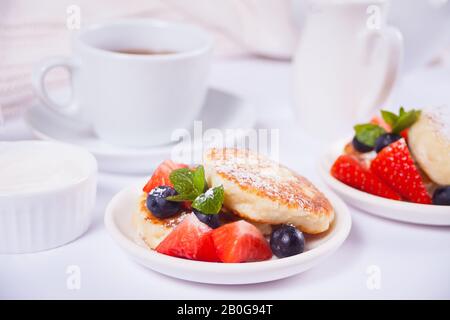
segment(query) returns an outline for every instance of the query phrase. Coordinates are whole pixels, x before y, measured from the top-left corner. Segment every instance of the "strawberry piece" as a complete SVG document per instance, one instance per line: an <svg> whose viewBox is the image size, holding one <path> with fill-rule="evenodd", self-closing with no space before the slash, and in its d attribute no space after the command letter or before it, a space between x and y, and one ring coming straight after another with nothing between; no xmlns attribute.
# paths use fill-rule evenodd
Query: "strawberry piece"
<svg viewBox="0 0 450 320"><path fill-rule="evenodd" d="M176 169L184 168L189 167L184 164L176 163L170 160L166 160L157 167L152 176L143 189L144 192L148 193L155 188L159 186L169 186L174 187L170 181L169 176L172 171Z"/></svg>
<svg viewBox="0 0 450 320"><path fill-rule="evenodd" d="M431 198L426 189L425 185L419 172L415 165L406 143L403 138L386 147L378 153L376 158L371 162L371 169L376 175L393 189L397 191L402 197L409 201L417 203L430 204L431 202Z"/></svg>
<svg viewBox="0 0 450 320"><path fill-rule="evenodd" d="M408 140L408 136L409 128L407 128L400 132L400 134L405 140L406 141Z"/></svg>
<svg viewBox="0 0 450 320"><path fill-rule="evenodd" d="M217 255L222 262L229 263L233 263L257 261L261 261L269 259L272 257L272 252L268 243L261 232L253 225L243 220L227 224L226 224L212 231L212 237L216 250Z"/></svg>
<svg viewBox="0 0 450 320"><path fill-rule="evenodd" d="M183 201L182 204L183 209L184 209L189 212L190 211L192 211L192 202L190 201Z"/></svg>
<svg viewBox="0 0 450 320"><path fill-rule="evenodd" d="M334 163L331 169L332 176L345 184L362 191L378 196L395 200L401 200L400 195L383 182L368 169L363 166L358 160L351 156L347 155L340 155Z"/></svg>
<svg viewBox="0 0 450 320"><path fill-rule="evenodd" d="M378 116L374 116L371 120L370 123L377 125L381 127L387 132L391 132L391 128L389 124L385 122L382 118Z"/></svg>
<svg viewBox="0 0 450 320"><path fill-rule="evenodd" d="M157 247L156 251L160 253L172 256L194 260L214 262L219 262L211 235L211 228L198 220L195 214L189 214L184 219Z"/></svg>

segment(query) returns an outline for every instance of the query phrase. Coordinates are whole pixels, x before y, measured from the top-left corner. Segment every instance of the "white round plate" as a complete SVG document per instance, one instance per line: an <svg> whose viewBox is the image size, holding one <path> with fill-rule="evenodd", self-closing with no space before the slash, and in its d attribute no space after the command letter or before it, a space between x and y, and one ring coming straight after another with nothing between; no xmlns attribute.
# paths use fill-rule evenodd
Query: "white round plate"
<svg viewBox="0 0 450 320"><path fill-rule="evenodd" d="M351 217L345 203L332 193L325 193L335 209L335 220L331 228L323 234L314 236L306 235L306 249L304 253L283 259L274 259L260 262L242 263L217 263L194 261L168 256L147 248L136 241L136 232L132 225L132 212L142 193L142 185L138 185L123 190L113 197L106 209L105 220L106 228L112 238L132 259L154 271L173 277L196 282L218 284L244 284L266 282L291 276L302 272L314 266L327 256L339 248L347 237L351 227Z"/></svg>
<svg viewBox="0 0 450 320"><path fill-rule="evenodd" d="M146 174L155 166L164 160L171 158L171 152L176 147L180 148L181 144L176 142L161 146L146 148L130 148L112 145L102 141L86 126L81 126L73 120L55 113L40 104L28 110L25 115L25 120L32 130L36 137L46 140L55 140L77 145L83 147L92 153L97 158L100 171L119 173L142 173ZM209 89L203 109L196 120L202 121L202 133L211 128L217 129L223 132L228 129L242 129L234 131L234 139L239 139L245 136L248 130L254 126L255 120L255 115L253 106L234 95L217 89ZM187 154L195 152L196 148L202 148L202 136L194 135L194 128L187 128L193 141L182 146ZM66 95L65 89L54 93L56 98Z"/></svg>
<svg viewBox="0 0 450 320"><path fill-rule="evenodd" d="M340 196L347 202L357 208L375 215L399 221L420 224L431 225L450 226L450 206L443 206L419 204L393 200L380 197L363 192L346 185L333 177L330 173L331 166L339 155L341 155L345 145L349 140L341 140L332 145L328 151L323 156L319 164L319 172L324 181Z"/></svg>

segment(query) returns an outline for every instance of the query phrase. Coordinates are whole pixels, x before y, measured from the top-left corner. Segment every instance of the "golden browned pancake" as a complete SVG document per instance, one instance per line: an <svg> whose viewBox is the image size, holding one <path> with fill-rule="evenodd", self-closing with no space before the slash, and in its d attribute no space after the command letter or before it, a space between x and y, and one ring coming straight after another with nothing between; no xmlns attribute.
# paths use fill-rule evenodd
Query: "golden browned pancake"
<svg viewBox="0 0 450 320"><path fill-rule="evenodd" d="M306 233L316 234L327 230L334 218L334 211L329 201L311 182L287 168L265 157L247 150L228 148L222 149L211 149L206 152L203 159L206 177L209 186L223 185L225 192L225 206L244 219L259 222L265 224L281 224L290 223Z"/></svg>
<svg viewBox="0 0 450 320"><path fill-rule="evenodd" d="M161 219L154 216L147 208L146 203L147 194L143 193L133 215L133 224L137 231L138 236L150 249L155 249L164 238L190 213L186 211L183 211L169 218ZM223 224L239 220L241 219L230 212L222 212L220 218L220 219ZM270 235L272 229L270 225L252 222L264 235Z"/></svg>
<svg viewBox="0 0 450 320"><path fill-rule="evenodd" d="M188 213L182 212L166 219L160 219L156 217L150 212L146 206L146 200L147 194L143 194L137 206L133 215L133 223L137 231L139 238L143 240L148 247L155 249L162 240L181 222Z"/></svg>

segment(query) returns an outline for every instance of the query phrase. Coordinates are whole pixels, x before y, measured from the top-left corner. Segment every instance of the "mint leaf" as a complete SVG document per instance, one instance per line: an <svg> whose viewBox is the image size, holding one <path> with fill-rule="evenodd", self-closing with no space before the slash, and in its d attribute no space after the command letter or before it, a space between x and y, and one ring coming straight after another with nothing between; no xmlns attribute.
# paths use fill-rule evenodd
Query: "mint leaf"
<svg viewBox="0 0 450 320"><path fill-rule="evenodd" d="M183 168L172 171L169 177L170 180L178 194L174 196L167 197L168 200L173 201L192 201L192 207L206 214L217 214L221 209L224 199L224 191L223 186L212 188L203 193L207 186L204 171L204 167L200 165L193 170L187 168Z"/></svg>
<svg viewBox="0 0 450 320"><path fill-rule="evenodd" d="M200 165L194 170L193 175L193 183L195 191L199 194L203 193L205 190L206 183L205 178L204 166Z"/></svg>
<svg viewBox="0 0 450 320"><path fill-rule="evenodd" d="M188 168L183 168L175 170L174 170L170 173L169 178L175 189L178 193L179 194L186 194L193 193L194 189L193 180L193 175L192 171Z"/></svg>
<svg viewBox="0 0 450 320"><path fill-rule="evenodd" d="M207 214L217 214L221 210L224 199L224 189L222 185L220 186L208 189L206 192L200 195L193 201L192 206L195 210L196 209L202 213Z"/></svg>
<svg viewBox="0 0 450 320"><path fill-rule="evenodd" d="M168 196L167 199L168 200L177 202L192 201L196 199L198 195L195 193L186 193L184 194L179 194L172 196Z"/></svg>
<svg viewBox="0 0 450 320"><path fill-rule="evenodd" d="M199 195L203 193L206 185L203 166L199 166L194 170L187 168L183 168L172 171L169 177L170 180L178 194L177 195L166 198L171 201L192 201L196 199Z"/></svg>
<svg viewBox="0 0 450 320"><path fill-rule="evenodd" d="M407 112L402 108L400 110L400 114L397 121L396 122L392 127L392 133L399 134L404 130L410 127L419 119L421 112L420 110L414 110L414 109Z"/></svg>
<svg viewBox="0 0 450 320"><path fill-rule="evenodd" d="M392 133L396 134L400 134L404 130L411 126L417 121L420 116L421 111L412 109L413 110L407 111L403 108L405 107L400 107L398 115L389 111L383 110L381 112L383 119L386 123L390 125Z"/></svg>
<svg viewBox="0 0 450 320"><path fill-rule="evenodd" d="M360 142L368 146L373 147L377 138L386 132L383 128L377 125L368 123L369 124L363 124L355 125L354 128L356 135L356 139Z"/></svg>
<svg viewBox="0 0 450 320"><path fill-rule="evenodd" d="M397 121L399 117L396 114L389 111L383 110L381 110L381 114L383 119L386 123L390 125L391 129L394 126Z"/></svg>

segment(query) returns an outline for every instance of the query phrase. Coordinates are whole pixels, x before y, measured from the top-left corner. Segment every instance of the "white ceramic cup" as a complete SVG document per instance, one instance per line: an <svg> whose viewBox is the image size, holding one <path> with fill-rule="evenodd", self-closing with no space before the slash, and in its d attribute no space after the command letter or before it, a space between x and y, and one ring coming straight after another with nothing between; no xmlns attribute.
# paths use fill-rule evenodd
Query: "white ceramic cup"
<svg viewBox="0 0 450 320"><path fill-rule="evenodd" d="M311 4L294 58L294 105L300 128L316 137L324 139L333 139L349 132L356 121L366 121L370 113L383 106L396 80L403 53L402 36L397 29L386 24L387 0L316 0Z"/></svg>
<svg viewBox="0 0 450 320"><path fill-rule="evenodd" d="M82 123L91 125L98 137L109 143L127 146L140 147L159 145L170 142L172 130L189 126L200 111L206 93L212 40L206 32L193 26L146 19L131 19L96 25L83 29L72 39L73 57L55 57L44 60L36 68L33 77L33 81L36 92L46 106L55 112L73 118ZM65 67L71 74L72 99L68 104L62 105L53 100L46 89L45 82L46 74L54 67ZM160 54L131 54L117 52L125 50L150 50Z"/></svg>

